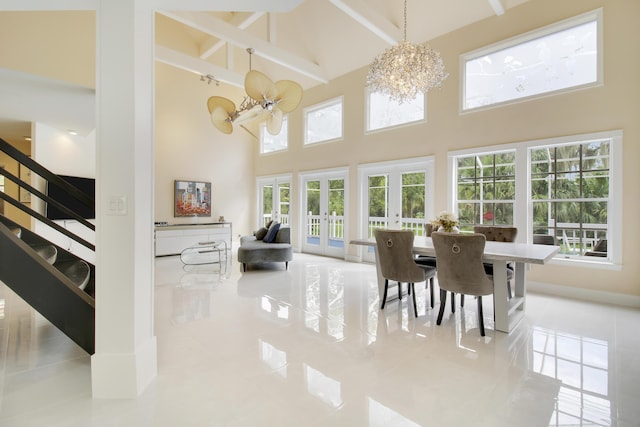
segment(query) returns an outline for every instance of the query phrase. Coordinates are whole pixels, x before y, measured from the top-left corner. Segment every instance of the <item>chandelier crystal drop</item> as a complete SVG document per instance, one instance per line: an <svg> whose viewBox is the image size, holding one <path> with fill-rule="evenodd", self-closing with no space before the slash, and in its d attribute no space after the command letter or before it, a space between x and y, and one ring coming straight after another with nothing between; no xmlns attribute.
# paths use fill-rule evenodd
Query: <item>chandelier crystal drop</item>
<svg viewBox="0 0 640 427"><path fill-rule="evenodd" d="M441 58L438 52L426 46L413 44L407 41L406 36L407 6L407 0L404 1L404 39L401 43L386 50L375 58L370 66L367 76L367 85L371 90L388 95L391 99L401 103L415 98L418 93L425 93L434 88L440 87L442 83L448 76Z"/></svg>

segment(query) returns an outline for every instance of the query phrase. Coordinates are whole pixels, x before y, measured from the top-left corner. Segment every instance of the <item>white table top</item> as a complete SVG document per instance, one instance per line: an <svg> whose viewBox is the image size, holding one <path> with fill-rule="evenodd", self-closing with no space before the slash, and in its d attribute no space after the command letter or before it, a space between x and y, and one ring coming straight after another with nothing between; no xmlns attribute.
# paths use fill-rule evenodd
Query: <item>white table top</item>
<svg viewBox="0 0 640 427"><path fill-rule="evenodd" d="M505 242L486 241L483 260L487 261L511 261L536 264L544 264L553 258L560 250L559 246ZM414 239L414 253L422 255L435 256L435 251L432 241L430 237L422 237L416 236ZM375 239L355 239L350 241L351 244L367 246L376 246Z"/></svg>

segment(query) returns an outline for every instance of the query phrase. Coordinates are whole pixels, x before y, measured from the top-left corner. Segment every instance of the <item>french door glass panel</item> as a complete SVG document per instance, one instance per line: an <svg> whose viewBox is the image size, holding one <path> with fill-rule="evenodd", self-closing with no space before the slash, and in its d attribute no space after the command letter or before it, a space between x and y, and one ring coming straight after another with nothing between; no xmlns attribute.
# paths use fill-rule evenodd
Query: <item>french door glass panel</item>
<svg viewBox="0 0 640 427"><path fill-rule="evenodd" d="M290 220L289 214L290 202L290 192L291 186L289 177L280 177L276 178L262 178L258 179L258 193L260 197L259 207L260 207L258 222L259 227L265 226L271 220L279 221L282 225L288 225Z"/></svg>
<svg viewBox="0 0 640 427"><path fill-rule="evenodd" d="M303 243L303 250L307 252L340 257L344 256L345 244L344 240L345 232L345 178L341 176L322 177L311 176L303 179L304 197L305 239Z"/></svg>
<svg viewBox="0 0 640 427"><path fill-rule="evenodd" d="M399 229L411 229L416 236L423 236L427 214L432 215L432 209L433 195L428 193L428 189L432 187L433 176L432 161L425 159L424 160L401 162L376 166L364 166L361 170L361 181L365 187L362 190L363 204L366 208L362 233L363 237L374 238L374 230L378 228ZM365 260L374 261L374 250L371 246L365 253Z"/></svg>

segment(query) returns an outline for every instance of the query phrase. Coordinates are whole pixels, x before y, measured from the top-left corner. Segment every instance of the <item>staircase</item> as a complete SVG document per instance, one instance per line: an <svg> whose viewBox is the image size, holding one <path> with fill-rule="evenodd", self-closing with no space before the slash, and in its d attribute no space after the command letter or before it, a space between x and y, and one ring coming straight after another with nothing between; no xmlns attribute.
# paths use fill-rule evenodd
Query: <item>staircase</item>
<svg viewBox="0 0 640 427"><path fill-rule="evenodd" d="M95 267L79 257L18 224L5 216L0 214L0 280L26 302L91 355L95 350ZM70 185L65 182L59 184L57 176L16 150L0 138L0 149L45 179L53 181L58 185ZM89 243L4 193L0 192L1 199L82 244L94 250L93 244ZM5 178L15 183L48 203L55 202L39 191L8 172L0 169ZM86 223L93 227L88 221L78 217L79 222Z"/></svg>

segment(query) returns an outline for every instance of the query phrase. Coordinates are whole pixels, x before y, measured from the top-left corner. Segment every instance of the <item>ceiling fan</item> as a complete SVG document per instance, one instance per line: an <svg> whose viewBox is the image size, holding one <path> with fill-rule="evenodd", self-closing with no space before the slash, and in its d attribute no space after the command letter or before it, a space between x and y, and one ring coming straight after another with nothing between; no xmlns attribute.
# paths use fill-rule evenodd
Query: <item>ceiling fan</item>
<svg viewBox="0 0 640 427"><path fill-rule="evenodd" d="M213 125L220 131L226 134L232 133L234 124L241 124L256 120L266 120L266 127L268 132L273 135L279 134L282 126L282 121L284 114L291 112L300 104L302 97L302 87L296 82L289 80L282 80L274 83L264 74L255 70L251 70L251 56L254 52L254 48L247 48L250 58L250 70L245 77L245 91L247 95L237 109L233 101L219 96L213 96L208 99L207 105Z"/></svg>

